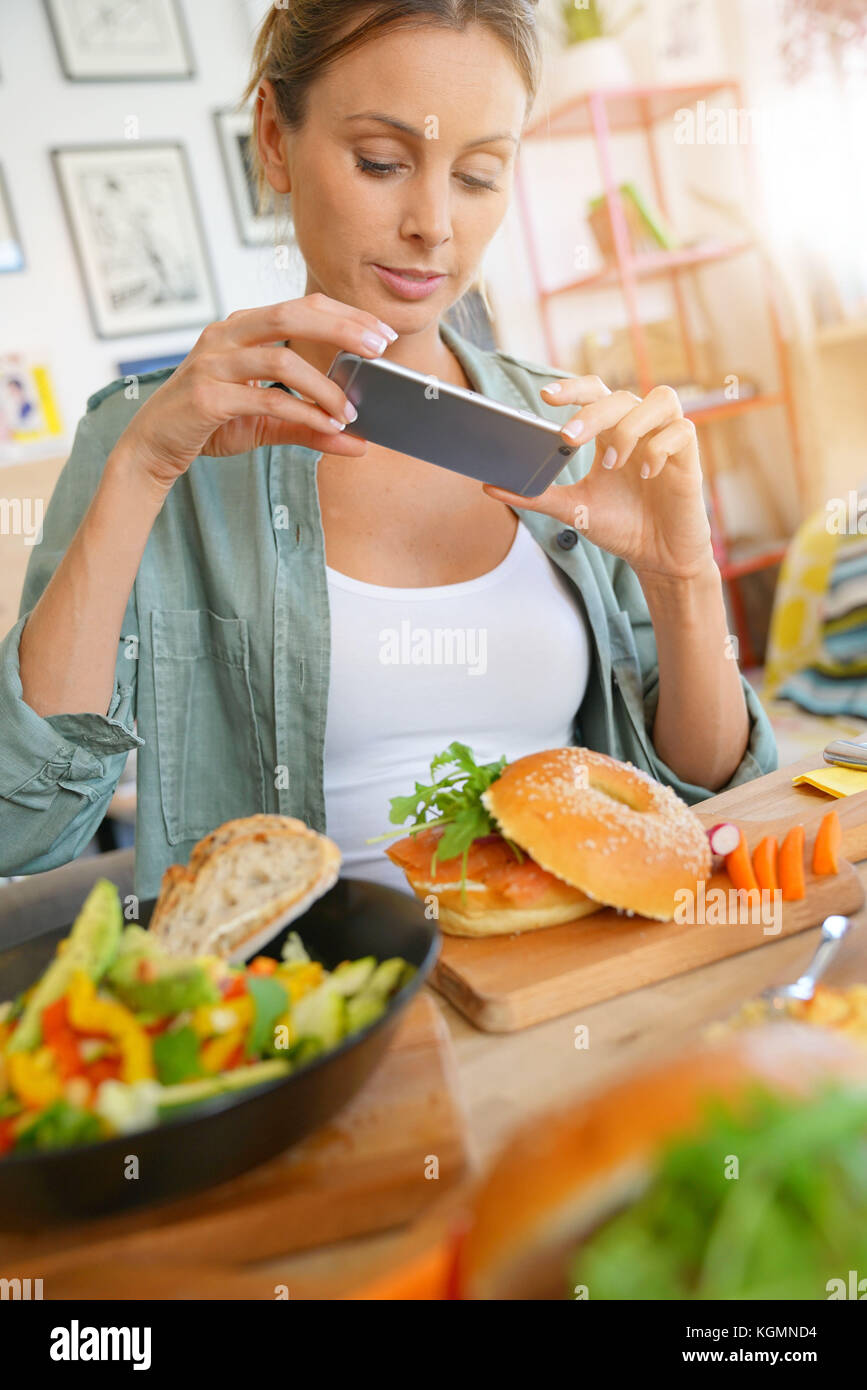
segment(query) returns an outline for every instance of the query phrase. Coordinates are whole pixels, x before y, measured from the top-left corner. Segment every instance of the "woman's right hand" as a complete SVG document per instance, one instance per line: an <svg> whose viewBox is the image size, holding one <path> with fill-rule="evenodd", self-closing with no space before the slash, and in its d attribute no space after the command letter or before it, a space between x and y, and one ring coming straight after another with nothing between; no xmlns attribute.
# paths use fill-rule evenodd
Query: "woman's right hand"
<svg viewBox="0 0 867 1390"><path fill-rule="evenodd" d="M353 410L340 386L282 343L290 339L321 341L368 358L379 357L387 344L382 321L367 312L316 293L305 297L255 309L235 311L224 320L208 324L186 358L138 410L118 442L152 481L167 491L199 455L221 457L241 454L263 445L293 444L347 456L363 455L367 442L340 432L339 422L349 422ZM311 399L302 400L277 386L261 387L258 381L279 381ZM381 345L375 344L369 333L377 336Z"/></svg>

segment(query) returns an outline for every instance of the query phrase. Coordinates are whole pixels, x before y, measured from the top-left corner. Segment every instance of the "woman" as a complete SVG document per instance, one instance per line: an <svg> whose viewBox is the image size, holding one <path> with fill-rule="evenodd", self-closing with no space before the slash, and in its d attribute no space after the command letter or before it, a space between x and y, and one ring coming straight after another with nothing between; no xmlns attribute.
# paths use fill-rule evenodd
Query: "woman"
<svg viewBox="0 0 867 1390"><path fill-rule="evenodd" d="M252 83L261 174L278 194L291 194L295 229L308 271L306 296L210 324L179 368L142 378L135 392L118 381L92 397L44 520L44 540L30 561L18 622L0 648L0 873L33 873L68 861L84 849L105 811L130 748L137 747L136 893L154 896L166 865L187 859L194 841L223 820L263 810L294 814L338 839L348 872L407 886L371 838L388 826L389 798L426 779L429 759L457 737L484 761L575 741L641 765L692 802L774 768L777 754L767 719L731 655L719 574L712 555L695 432L667 387L642 400L591 379L553 381L550 368L472 346L440 318L475 279L484 251L506 212L518 142L537 90L539 52L529 0L406 0L406 4L295 0L290 8L272 7L257 42ZM325 373L338 349L393 361L553 418L581 448L553 486L532 502L347 436L348 400ZM460 640L447 651L437 636L456 633Z"/></svg>

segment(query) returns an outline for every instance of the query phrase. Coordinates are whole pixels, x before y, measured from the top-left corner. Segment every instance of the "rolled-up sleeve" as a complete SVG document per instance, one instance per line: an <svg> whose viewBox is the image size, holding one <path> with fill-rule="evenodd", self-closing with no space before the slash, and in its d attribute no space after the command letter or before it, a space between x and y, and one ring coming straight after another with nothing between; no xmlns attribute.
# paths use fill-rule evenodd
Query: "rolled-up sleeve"
<svg viewBox="0 0 867 1390"><path fill-rule="evenodd" d="M75 858L89 842L105 814L130 750L144 743L135 731L138 632L134 591L128 603L119 644L113 692L107 713L62 713L41 717L23 699L19 657L20 641L26 622L61 560L90 503L105 464L106 451L89 413L80 421L72 448L45 513L41 537L28 562L17 622L0 643L0 875L36 873L59 866Z"/></svg>
<svg viewBox="0 0 867 1390"><path fill-rule="evenodd" d="M708 798L778 769L778 750L771 722L755 691L741 672L740 676L749 718L749 738L744 754L729 780L722 786L710 788L684 780L659 756L653 743L653 730L660 692L656 639L647 603L635 572L623 560L616 563L614 586L619 601L629 617L641 672L644 731L646 736L646 751L653 777L671 786L689 805Z"/></svg>

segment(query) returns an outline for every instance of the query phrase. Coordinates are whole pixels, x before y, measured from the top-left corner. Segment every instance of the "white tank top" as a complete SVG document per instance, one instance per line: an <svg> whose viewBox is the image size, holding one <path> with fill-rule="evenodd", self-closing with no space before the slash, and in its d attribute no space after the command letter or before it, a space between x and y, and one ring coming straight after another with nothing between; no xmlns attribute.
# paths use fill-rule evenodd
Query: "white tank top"
<svg viewBox="0 0 867 1390"><path fill-rule="evenodd" d="M326 566L331 618L331 662L324 758L324 789L327 832L341 848L344 874L411 891L402 872L384 853L388 840L367 846L365 839L389 831L390 797L412 793L415 781L428 785L430 760L454 740L469 744L478 762L496 761L504 753L508 761L538 750L570 744L573 721L586 689L589 669L589 643L583 614L567 579L544 551L521 522L505 559L490 572L469 581L435 587L397 588L366 584Z"/></svg>

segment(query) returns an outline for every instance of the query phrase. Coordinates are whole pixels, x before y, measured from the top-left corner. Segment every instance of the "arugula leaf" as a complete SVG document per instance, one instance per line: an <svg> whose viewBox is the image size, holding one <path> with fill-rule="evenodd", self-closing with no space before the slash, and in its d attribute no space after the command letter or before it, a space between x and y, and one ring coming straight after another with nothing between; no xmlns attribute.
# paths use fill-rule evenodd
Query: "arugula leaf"
<svg viewBox="0 0 867 1390"><path fill-rule="evenodd" d="M502 834L498 825L481 802L481 795L502 773L507 764L505 755L495 762L478 765L469 746L454 740L448 747L433 758L430 765L431 784L416 782L413 794L391 798L389 821L400 826L413 817L408 834L435 827L442 827L444 832L436 844L431 861L431 874L435 873L437 862L461 856L461 895L466 897L466 872L469 849L475 840L491 834ZM507 840L520 862L523 856L518 846ZM366 841L372 843L399 832L389 832ZM444 769L445 775L437 776Z"/></svg>

